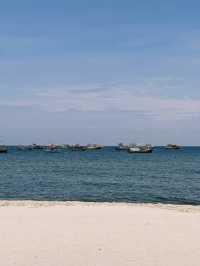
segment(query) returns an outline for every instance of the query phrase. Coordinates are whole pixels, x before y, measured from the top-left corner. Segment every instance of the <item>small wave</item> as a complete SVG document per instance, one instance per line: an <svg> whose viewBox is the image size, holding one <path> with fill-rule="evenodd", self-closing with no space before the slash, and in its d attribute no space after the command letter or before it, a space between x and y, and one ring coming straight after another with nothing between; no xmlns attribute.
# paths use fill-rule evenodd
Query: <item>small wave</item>
<svg viewBox="0 0 200 266"><path fill-rule="evenodd" d="M163 203L133 203L111 202L94 202L72 201L44 201L24 200L0 200L0 207L32 207L36 208L41 207L48 207L63 206L67 207L71 206L92 207L90 206L117 207L127 207L131 208L136 207L157 208L161 209L177 211L182 212L190 212L195 213L193 212L200 214L200 206L190 205L165 204Z"/></svg>

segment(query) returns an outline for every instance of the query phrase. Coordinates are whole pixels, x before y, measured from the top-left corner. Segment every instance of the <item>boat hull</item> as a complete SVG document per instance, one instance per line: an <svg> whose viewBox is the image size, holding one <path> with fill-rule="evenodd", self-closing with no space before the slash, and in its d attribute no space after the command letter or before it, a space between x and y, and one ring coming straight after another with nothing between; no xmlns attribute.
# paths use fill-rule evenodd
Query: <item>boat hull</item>
<svg viewBox="0 0 200 266"><path fill-rule="evenodd" d="M171 150L179 150L181 148L179 147L165 147L166 149Z"/></svg>
<svg viewBox="0 0 200 266"><path fill-rule="evenodd" d="M144 151L134 151L128 150L129 153L134 153L147 154L152 153L152 150Z"/></svg>
<svg viewBox="0 0 200 266"><path fill-rule="evenodd" d="M0 150L0 153L7 153L9 151L7 150Z"/></svg>

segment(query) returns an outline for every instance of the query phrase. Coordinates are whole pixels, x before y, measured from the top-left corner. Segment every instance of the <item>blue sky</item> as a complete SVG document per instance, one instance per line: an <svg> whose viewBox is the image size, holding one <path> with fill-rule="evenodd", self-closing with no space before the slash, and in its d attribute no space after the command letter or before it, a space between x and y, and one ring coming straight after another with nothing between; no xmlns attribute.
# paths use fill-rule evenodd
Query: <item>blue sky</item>
<svg viewBox="0 0 200 266"><path fill-rule="evenodd" d="M108 144L113 144L121 141L160 144L171 142L189 145L200 145L200 77L199 73L200 65L200 22L199 13L200 5L199 1L153 1L149 0L99 1L95 0L87 1L80 0L68 1L34 0L0 1L0 108L1 130L0 137L6 143L25 143L36 142L79 143L98 142Z"/></svg>

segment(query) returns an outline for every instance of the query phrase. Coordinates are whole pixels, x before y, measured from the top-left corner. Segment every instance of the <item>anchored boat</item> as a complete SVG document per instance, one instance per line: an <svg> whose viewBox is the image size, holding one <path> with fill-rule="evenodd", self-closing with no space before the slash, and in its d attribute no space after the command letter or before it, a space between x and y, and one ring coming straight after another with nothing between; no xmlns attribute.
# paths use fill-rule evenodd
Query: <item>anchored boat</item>
<svg viewBox="0 0 200 266"><path fill-rule="evenodd" d="M7 147L3 145L0 145L0 153L7 153L8 151Z"/></svg>
<svg viewBox="0 0 200 266"><path fill-rule="evenodd" d="M92 144L84 145L76 144L74 145L68 145L67 148L73 151L89 151L102 149L102 148L105 146L96 144Z"/></svg>
<svg viewBox="0 0 200 266"><path fill-rule="evenodd" d="M68 148L72 151L85 151L86 150L86 146L85 146L78 144L74 144L72 145L68 145Z"/></svg>
<svg viewBox="0 0 200 266"><path fill-rule="evenodd" d="M125 150L126 151L130 149L131 148L135 147L137 145L135 144L127 144L119 143L117 147L116 146L116 150Z"/></svg>
<svg viewBox="0 0 200 266"><path fill-rule="evenodd" d="M130 147L128 150L129 153L152 153L153 149L153 147L149 144L145 144L147 145L135 145L134 147Z"/></svg>
<svg viewBox="0 0 200 266"><path fill-rule="evenodd" d="M167 144L165 148L168 149L178 149L182 148L178 145L174 144L168 144L168 146Z"/></svg>
<svg viewBox="0 0 200 266"><path fill-rule="evenodd" d="M103 148L103 145L95 144L89 144L87 145L86 146L86 150L98 150Z"/></svg>

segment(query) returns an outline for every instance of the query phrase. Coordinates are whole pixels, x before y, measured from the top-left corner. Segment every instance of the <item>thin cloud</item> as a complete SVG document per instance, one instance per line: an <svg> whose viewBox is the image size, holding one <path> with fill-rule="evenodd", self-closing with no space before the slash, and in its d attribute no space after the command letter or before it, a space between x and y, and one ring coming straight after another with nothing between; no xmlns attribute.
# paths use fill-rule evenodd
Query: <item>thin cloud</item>
<svg viewBox="0 0 200 266"><path fill-rule="evenodd" d="M32 97L24 99L19 99L14 101L0 102L1 106L29 107L40 109L47 112L66 112L70 111L87 112L132 112L138 117L145 118L150 118L158 120L162 119L166 120L183 119L187 119L200 116L200 99L182 98L177 98L163 97L159 95L138 94L134 90L128 89L110 87L105 87L101 89L95 86L94 89L90 88L82 89L78 88L50 90L46 90L35 93Z"/></svg>

